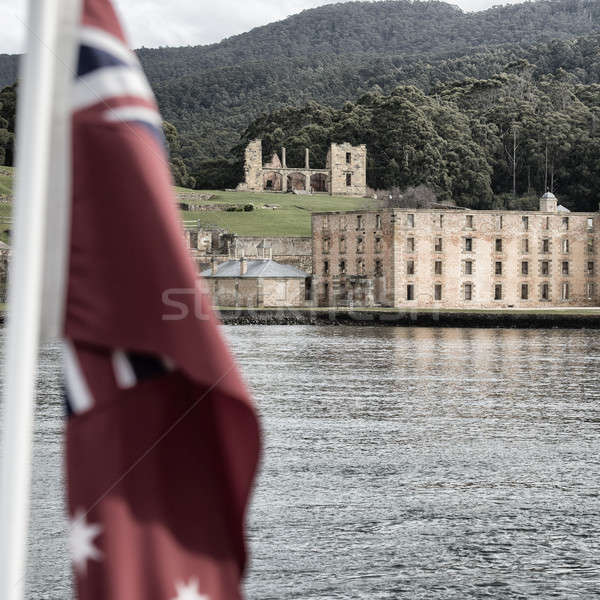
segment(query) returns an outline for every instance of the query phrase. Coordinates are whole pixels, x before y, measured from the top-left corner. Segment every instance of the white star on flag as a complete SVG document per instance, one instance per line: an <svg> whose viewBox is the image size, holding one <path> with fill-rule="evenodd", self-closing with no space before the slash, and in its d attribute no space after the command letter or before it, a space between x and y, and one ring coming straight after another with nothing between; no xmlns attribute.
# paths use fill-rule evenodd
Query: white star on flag
<svg viewBox="0 0 600 600"><path fill-rule="evenodd" d="M210 600L208 596L201 594L198 589L199 585L198 579L192 578L189 584L187 585L180 582L176 583L177 597L171 600Z"/></svg>
<svg viewBox="0 0 600 600"><path fill-rule="evenodd" d="M86 513L80 508L70 522L69 545L74 566L78 573L85 574L88 560L100 560L102 555L94 544L94 539L101 533L102 527L98 525L86 524Z"/></svg>

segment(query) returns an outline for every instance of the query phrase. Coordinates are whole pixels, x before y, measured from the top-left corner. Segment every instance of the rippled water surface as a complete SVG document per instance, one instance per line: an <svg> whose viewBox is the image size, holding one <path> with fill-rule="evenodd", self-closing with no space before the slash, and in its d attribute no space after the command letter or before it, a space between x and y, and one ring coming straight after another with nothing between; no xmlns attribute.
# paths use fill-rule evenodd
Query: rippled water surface
<svg viewBox="0 0 600 600"><path fill-rule="evenodd" d="M265 455L250 515L251 563L246 587L248 599L344 599L590 598L600 596L600 332L560 330L491 330L297 326L293 327L226 327L226 332L257 401L265 433ZM48 349L42 358L42 397L37 411L32 563L27 599L70 599L60 486L61 412L56 349Z"/></svg>

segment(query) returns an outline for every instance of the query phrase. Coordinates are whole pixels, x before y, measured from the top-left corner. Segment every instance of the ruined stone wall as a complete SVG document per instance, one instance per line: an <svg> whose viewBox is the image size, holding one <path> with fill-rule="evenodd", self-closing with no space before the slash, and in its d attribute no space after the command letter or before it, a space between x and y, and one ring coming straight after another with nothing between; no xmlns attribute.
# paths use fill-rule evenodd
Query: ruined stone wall
<svg viewBox="0 0 600 600"><path fill-rule="evenodd" d="M599 245L600 216L596 213L565 213L420 210L387 210L389 211L318 214L313 216L314 287L319 304L332 304L337 300L333 290L339 290L341 281L338 264L343 254L338 250L341 238L346 240L346 266L354 274L356 260L364 259L364 276L369 279L375 303L403 308L417 307L464 308L537 308L553 306L598 306L600 302L600 264L597 260ZM371 253L372 241L380 236L383 241L383 270L375 268L379 253ZM370 298L355 295L355 303L369 304ZM373 226L378 214L381 220L381 230ZM356 240L360 237L367 246L360 250ZM360 217L361 227L354 225ZM352 220L354 226L349 230L348 225Z"/></svg>
<svg viewBox="0 0 600 600"><path fill-rule="evenodd" d="M367 194L366 175L366 165L367 149L365 145L358 146L354 146L348 143L341 144L332 144L329 151L327 159L327 168L331 170L330 194L335 195L342 195L363 196Z"/></svg>
<svg viewBox="0 0 600 600"><path fill-rule="evenodd" d="M313 292L316 303L322 305L349 305L354 304L394 306L393 273L394 216L391 211L371 212L364 211L359 213L316 213L312 217L313 239Z"/></svg>
<svg viewBox="0 0 600 600"><path fill-rule="evenodd" d="M258 139L249 143L245 150L244 175L244 182L238 185L238 191L251 191L258 192L263 190L263 173L262 150L262 141Z"/></svg>

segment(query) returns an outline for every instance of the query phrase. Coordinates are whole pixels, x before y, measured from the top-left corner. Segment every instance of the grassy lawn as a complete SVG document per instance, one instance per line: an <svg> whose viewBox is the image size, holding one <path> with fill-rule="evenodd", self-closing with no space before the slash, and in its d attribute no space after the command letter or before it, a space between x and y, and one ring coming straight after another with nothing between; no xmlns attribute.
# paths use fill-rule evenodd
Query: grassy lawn
<svg viewBox="0 0 600 600"><path fill-rule="evenodd" d="M211 192L196 192L214 195L210 200L198 203L209 204L222 204L243 206L247 204L253 204L256 210L248 212L207 211L203 212L182 211L182 219L187 220L198 220L204 225L215 225L240 235L251 236L311 236L311 213L323 211L347 211L365 208L374 205L372 200L361 198L335 197L324 195L307 196L279 193ZM264 204L277 205L278 209L264 208ZM176 188L181 193L190 192Z"/></svg>
<svg viewBox="0 0 600 600"><path fill-rule="evenodd" d="M325 195L306 196L280 193L255 193L211 191L199 191L175 187L180 202L209 205L218 204L241 207L250 203L256 208L251 212L229 212L225 210L207 211L181 211L182 219L186 221L198 221L203 225L214 225L243 236L311 236L311 212L355 210L368 207L374 202L367 199L359 198L333 197ZM0 195L8 195L12 193L12 186L14 169L10 167L0 167ZM0 205L0 217L10 217L11 211L9 205ZM8 226L0 224L0 240L7 242L6 230ZM276 209L264 208L264 204L277 205ZM207 200L200 199L203 195L212 196Z"/></svg>

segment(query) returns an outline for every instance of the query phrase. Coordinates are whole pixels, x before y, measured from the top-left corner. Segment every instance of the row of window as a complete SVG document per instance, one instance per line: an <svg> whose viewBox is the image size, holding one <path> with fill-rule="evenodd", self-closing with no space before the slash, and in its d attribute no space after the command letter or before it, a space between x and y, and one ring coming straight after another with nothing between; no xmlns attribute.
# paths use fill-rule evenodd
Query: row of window
<svg viewBox="0 0 600 600"><path fill-rule="evenodd" d="M539 274L546 276L550 274L550 261L540 261L539 266ZM530 276L530 261L521 261L520 272L522 276ZM414 275L416 270L416 262L413 260L406 260L406 271L407 275ZM468 275L473 275L473 261L468 260L463 262L463 274ZM504 274L504 263L501 261L495 261L494 270L496 276L500 276ZM565 276L570 276L570 265L569 261L561 261L561 274ZM375 276L383 276L383 265L382 260L378 259L375 262ZM434 275L443 275L443 262L438 260L434 262ZM590 276L595 275L595 265L594 261L587 261L586 266L586 274ZM366 274L365 262L362 258L357 260L357 274ZM341 260L338 265L338 270L339 274L346 274L346 260ZM328 275L330 271L330 264L328 260L323 261L323 274Z"/></svg>
<svg viewBox="0 0 600 600"><path fill-rule="evenodd" d="M551 300L550 284L545 282L538 286L540 300ZM470 302L473 298L474 285L471 283L464 283L462 291L463 300ZM502 301L504 298L504 288L503 284L494 284L492 291L494 301ZM570 299L571 287L569 282L563 282L560 287L561 293L560 297L562 301ZM521 300L527 300L531 299L531 286L528 284L521 284L519 292ZM596 285L592 282L587 282L585 288L586 299L590 300L594 298L596 294ZM443 285L438 283L434 284L433 295L435 301L443 301ZM406 300L409 301L415 300L415 284L409 283L406 287Z"/></svg>
<svg viewBox="0 0 600 600"><path fill-rule="evenodd" d="M475 224L474 215L469 214L465 216L464 228L468 229L476 229ZM530 216L521 216L522 231L530 231ZM415 228L415 215L410 213L406 215L406 227L411 228ZM541 217L542 221L542 228L549 231L551 227L551 216ZM567 215L561 218L561 228L569 231L570 219ZM496 215L496 229L503 229L504 223L504 215ZM443 214L435 215L436 224L439 228L443 228L444 218ZM592 217L588 217L586 222L587 230L591 232L594 228L594 222Z"/></svg>
<svg viewBox="0 0 600 600"><path fill-rule="evenodd" d="M474 252L474 238L466 236L463 240L463 252ZM545 238L541 240L540 253L550 253L551 249L551 238ZM411 253L415 252L415 237L408 237L406 241L406 249L407 253ZM504 248L504 242L503 238L496 238L494 242L494 247L495 253L502 253ZM434 241L434 252L438 253L443 251L443 238L437 237ZM561 240L561 249L562 253L570 253L570 241L567 237ZM530 252L530 246L528 237L521 240L521 250L524 255ZM586 250L590 254L594 253L594 239L591 238L587 240Z"/></svg>
<svg viewBox="0 0 600 600"><path fill-rule="evenodd" d="M540 261L540 267L539 271L541 275L548 275L550 271L550 261ZM464 273L469 275L473 273L473 261L468 260L463 262ZM521 261L521 274L526 276L530 274L530 261ZM443 275L443 262L438 260L434 262L434 273L437 275ZM569 261L562 261L561 266L561 273L564 275L570 275L570 265ZM496 275L502 275L504 271L503 261L496 261L494 266ZM411 275L415 274L415 260L407 260L407 274ZM587 261L586 266L586 273L593 276L595 272L595 265L594 261Z"/></svg>
<svg viewBox="0 0 600 600"><path fill-rule="evenodd" d="M358 236L356 243L356 252L360 254L365 252L365 243L364 238ZM374 249L375 253L381 253L383 250L383 243L382 238L376 237L374 241ZM322 254L328 254L331 249L331 243L330 238L323 238ZM342 236L339 240L339 253L346 253L346 238Z"/></svg>
<svg viewBox="0 0 600 600"><path fill-rule="evenodd" d="M366 275L366 267L364 259L358 259L357 262L356 274L361 275ZM375 276L383 276L383 264L382 260L375 260ZM338 265L338 273L341 275L345 275L347 272L346 260L341 260ZM329 261L325 260L323 263L323 275L330 275L330 268Z"/></svg>
<svg viewBox="0 0 600 600"><path fill-rule="evenodd" d="M475 224L474 215L465 215L465 222L464 227L467 229L476 229ZM407 213L405 224L407 228L415 228L415 214ZM356 229L360 230L365 228L365 215L356 215ZM551 216L542 216L542 229L551 230ZM522 231L530 231L530 216L522 216ZM567 216L561 218L561 229L565 231L569 230L570 226L570 218ZM501 230L504 226L504 219L503 215L496 215L496 229ZM444 214L439 214L434 217L438 228L443 228L444 218ZM588 231L594 231L594 221L592 217L588 217L586 221L586 226ZM322 223L325 230L329 227L329 220L328 215L324 215ZM381 229L382 222L381 215L376 215L376 229ZM352 186L352 177L350 173L346 173L346 186ZM345 217L342 217L342 229L346 229Z"/></svg>

